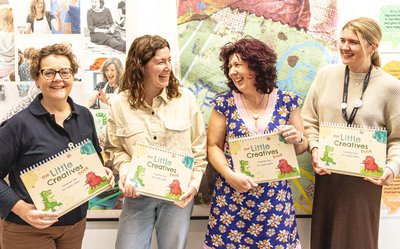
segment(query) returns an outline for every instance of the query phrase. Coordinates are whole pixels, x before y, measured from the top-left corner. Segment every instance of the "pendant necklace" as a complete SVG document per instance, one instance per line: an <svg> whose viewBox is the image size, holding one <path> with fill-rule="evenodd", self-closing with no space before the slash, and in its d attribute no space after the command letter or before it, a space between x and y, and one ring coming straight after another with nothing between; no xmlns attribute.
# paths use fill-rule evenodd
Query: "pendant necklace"
<svg viewBox="0 0 400 249"><path fill-rule="evenodd" d="M263 94L260 104L256 111L255 111L251 108L249 106L249 108L253 113L252 115L253 119L257 121L260 117L260 113L259 115L258 113L260 110L262 106L265 95L266 94ZM243 97L242 98L243 100Z"/></svg>
<svg viewBox="0 0 400 249"><path fill-rule="evenodd" d="M348 106L347 103L348 92L349 82L349 69L347 65L345 71L344 84L343 95L341 107L342 113L343 118L346 120L348 125L351 125L353 122L358 110L362 105L363 103L362 101L363 95L367 87L369 82L370 76L373 66L371 63L369 70L364 79L362 93L360 98L355 100L353 109L351 113L350 118L347 118L347 114L346 110Z"/></svg>

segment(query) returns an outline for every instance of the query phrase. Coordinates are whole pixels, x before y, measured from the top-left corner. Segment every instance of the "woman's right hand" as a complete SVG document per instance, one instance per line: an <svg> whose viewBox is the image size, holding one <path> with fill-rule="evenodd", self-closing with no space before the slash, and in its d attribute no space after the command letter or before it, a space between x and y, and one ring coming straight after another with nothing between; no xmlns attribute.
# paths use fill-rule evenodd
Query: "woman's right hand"
<svg viewBox="0 0 400 249"><path fill-rule="evenodd" d="M318 150L318 148L316 147L314 147L311 152L312 156L312 163L313 169L316 174L321 175L331 174L331 172L325 168L319 167Z"/></svg>
<svg viewBox="0 0 400 249"><path fill-rule="evenodd" d="M119 190L122 192L124 197L127 197L136 198L140 196L140 193L136 191L136 189L133 185L128 182L130 181L126 181L126 175L122 175L124 176L120 176L118 183Z"/></svg>
<svg viewBox="0 0 400 249"><path fill-rule="evenodd" d="M41 211L37 210L35 206L32 204L26 203L25 201L21 200L16 203L12 209L12 211L16 214L26 222L32 226L39 229L43 229L49 227L58 221L58 214L53 212L47 211Z"/></svg>
<svg viewBox="0 0 400 249"><path fill-rule="evenodd" d="M236 190L237 192L242 193L249 191L249 190L258 186L258 184L254 182L255 181L251 178L250 177L238 172L231 171L225 178L228 184Z"/></svg>

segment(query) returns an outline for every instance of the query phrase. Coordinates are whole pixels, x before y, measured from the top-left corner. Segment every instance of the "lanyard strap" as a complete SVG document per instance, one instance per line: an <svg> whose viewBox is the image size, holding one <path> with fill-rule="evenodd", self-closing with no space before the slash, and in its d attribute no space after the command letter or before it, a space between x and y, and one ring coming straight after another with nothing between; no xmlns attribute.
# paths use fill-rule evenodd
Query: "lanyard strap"
<svg viewBox="0 0 400 249"><path fill-rule="evenodd" d="M371 63L371 65L368 72L365 77L363 83L363 87L361 96L359 100L356 100L352 111L348 120L347 115L347 111L346 113L347 106L347 102L349 83L349 69L347 65L345 71L344 84L343 95L341 107L342 111L342 115L345 120L346 120L348 125L351 125L353 122L359 108L362 104L362 101L363 95L368 85L371 71L372 71L373 66Z"/></svg>

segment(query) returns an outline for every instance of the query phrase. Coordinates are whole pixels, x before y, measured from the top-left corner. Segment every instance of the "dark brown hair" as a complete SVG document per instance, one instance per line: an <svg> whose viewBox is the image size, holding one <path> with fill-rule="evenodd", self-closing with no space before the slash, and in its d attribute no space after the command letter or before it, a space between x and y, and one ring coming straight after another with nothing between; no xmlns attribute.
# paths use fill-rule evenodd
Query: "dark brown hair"
<svg viewBox="0 0 400 249"><path fill-rule="evenodd" d="M169 43L162 37L155 35L145 35L135 39L131 45L127 56L125 70L122 80L122 84L121 91L128 90L129 92L128 101L131 107L135 109L144 104L145 97L144 84L144 67L156 54L157 50L170 47ZM166 88L168 98L171 99L180 96L179 87L179 81L175 77L171 70L168 86Z"/></svg>
<svg viewBox="0 0 400 249"><path fill-rule="evenodd" d="M228 80L227 84L230 89L238 91L238 90L229 76L229 57L233 54L238 54L242 60L247 62L250 69L254 71L256 75L256 81L255 86L258 92L263 93L271 93L276 86L276 82L277 74L275 64L276 64L277 56L273 50L260 40L248 37L245 37L233 43L229 43L223 46L221 51L219 57L223 64L221 68L224 72L224 74Z"/></svg>

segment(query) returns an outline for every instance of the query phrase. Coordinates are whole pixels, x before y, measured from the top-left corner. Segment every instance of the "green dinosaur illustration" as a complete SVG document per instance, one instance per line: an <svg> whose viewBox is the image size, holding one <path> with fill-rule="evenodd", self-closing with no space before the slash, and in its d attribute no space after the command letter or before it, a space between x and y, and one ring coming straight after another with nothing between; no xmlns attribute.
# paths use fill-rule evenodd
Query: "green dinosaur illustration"
<svg viewBox="0 0 400 249"><path fill-rule="evenodd" d="M57 210L55 208L62 205L62 203L58 202L52 198L54 198L54 196L51 190L49 189L41 192L40 194L42 198L43 203L45 206L46 207L42 210L45 211L46 211L50 210L54 212Z"/></svg>
<svg viewBox="0 0 400 249"><path fill-rule="evenodd" d="M107 117L106 113L100 112L98 113L96 113L96 117L100 117L103 125L106 125L107 123Z"/></svg>
<svg viewBox="0 0 400 249"><path fill-rule="evenodd" d="M332 157L332 154L334 150L334 148L328 145L326 145L325 148L323 157L321 158L319 158L327 164L325 165L329 165L331 162L331 164L335 164L336 166L336 161L335 163Z"/></svg>
<svg viewBox="0 0 400 249"><path fill-rule="evenodd" d="M143 187L145 186L142 178L145 171L145 168L143 166L139 165L136 170L133 178L130 179L130 180L135 187L141 186Z"/></svg>
<svg viewBox="0 0 400 249"><path fill-rule="evenodd" d="M241 173L245 174L246 175L251 177L255 177L254 176L249 170L248 166L249 162L244 160L240 160L240 167Z"/></svg>

